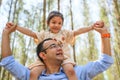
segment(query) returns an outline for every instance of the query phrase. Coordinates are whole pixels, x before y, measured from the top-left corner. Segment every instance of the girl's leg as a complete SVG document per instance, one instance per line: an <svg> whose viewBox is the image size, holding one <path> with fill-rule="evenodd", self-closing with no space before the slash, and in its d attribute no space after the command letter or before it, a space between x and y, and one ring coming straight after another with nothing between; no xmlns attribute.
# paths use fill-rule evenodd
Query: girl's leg
<svg viewBox="0 0 120 80"><path fill-rule="evenodd" d="M64 70L69 80L78 80L77 77L76 73L75 73L73 65L70 63L66 63L68 64L64 64L63 67Z"/></svg>
<svg viewBox="0 0 120 80"><path fill-rule="evenodd" d="M45 66L44 65L41 65L33 67L30 71L31 71L30 74L30 80L38 80L38 78L42 72L45 68Z"/></svg>

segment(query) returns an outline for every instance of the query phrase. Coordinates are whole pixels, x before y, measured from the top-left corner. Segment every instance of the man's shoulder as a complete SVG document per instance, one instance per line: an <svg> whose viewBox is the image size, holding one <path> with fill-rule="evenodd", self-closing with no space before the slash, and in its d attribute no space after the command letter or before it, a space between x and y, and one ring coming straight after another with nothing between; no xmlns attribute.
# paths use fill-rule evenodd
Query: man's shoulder
<svg viewBox="0 0 120 80"><path fill-rule="evenodd" d="M84 68L83 66L79 65L75 65L74 68L75 71L78 71Z"/></svg>

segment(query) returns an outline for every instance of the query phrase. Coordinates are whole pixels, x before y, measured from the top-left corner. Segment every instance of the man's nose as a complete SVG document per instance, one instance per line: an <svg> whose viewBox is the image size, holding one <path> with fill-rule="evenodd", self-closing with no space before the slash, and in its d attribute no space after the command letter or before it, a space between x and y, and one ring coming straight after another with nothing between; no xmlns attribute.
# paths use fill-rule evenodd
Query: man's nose
<svg viewBox="0 0 120 80"><path fill-rule="evenodd" d="M58 51L59 50L62 50L62 47L61 46L57 46Z"/></svg>
<svg viewBox="0 0 120 80"><path fill-rule="evenodd" d="M63 50L60 46L59 48L58 46L57 51L63 52Z"/></svg>

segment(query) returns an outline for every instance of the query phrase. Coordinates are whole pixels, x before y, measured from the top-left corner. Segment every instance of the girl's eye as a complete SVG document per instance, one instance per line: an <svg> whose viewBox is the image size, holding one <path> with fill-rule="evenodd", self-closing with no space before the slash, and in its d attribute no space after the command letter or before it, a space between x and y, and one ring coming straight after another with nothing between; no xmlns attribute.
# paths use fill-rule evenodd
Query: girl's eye
<svg viewBox="0 0 120 80"><path fill-rule="evenodd" d="M62 23L59 23L60 26Z"/></svg>
<svg viewBox="0 0 120 80"><path fill-rule="evenodd" d="M51 22L54 24L55 24L55 22Z"/></svg>

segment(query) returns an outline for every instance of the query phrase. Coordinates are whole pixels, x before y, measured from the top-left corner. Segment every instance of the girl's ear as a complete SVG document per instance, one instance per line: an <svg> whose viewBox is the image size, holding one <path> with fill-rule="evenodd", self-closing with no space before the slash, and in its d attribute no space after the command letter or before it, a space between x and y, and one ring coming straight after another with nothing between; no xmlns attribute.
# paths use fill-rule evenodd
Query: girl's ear
<svg viewBox="0 0 120 80"><path fill-rule="evenodd" d="M44 52L40 52L39 55L43 60L46 58L45 53Z"/></svg>

